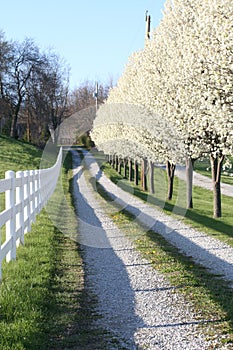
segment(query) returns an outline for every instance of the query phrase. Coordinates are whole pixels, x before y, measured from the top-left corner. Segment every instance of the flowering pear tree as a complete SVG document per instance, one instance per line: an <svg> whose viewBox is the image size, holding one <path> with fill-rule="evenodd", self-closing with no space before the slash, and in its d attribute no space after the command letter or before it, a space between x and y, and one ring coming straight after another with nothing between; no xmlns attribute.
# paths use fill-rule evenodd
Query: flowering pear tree
<svg viewBox="0 0 233 350"><path fill-rule="evenodd" d="M116 144L113 142L113 150L109 153L116 153L120 158L125 157L138 160L139 159L143 160L144 168L147 172L150 168L150 188L152 193L154 192L153 183L153 165L155 161L160 162L169 161L173 164L180 153L182 156L182 150L178 151L181 144L180 139L173 141L177 139L173 129L167 130L167 126L165 118L163 119L156 115L146 113L144 109L140 106L116 103L116 104L111 103L107 103L101 106L97 114L97 117L94 122L94 126L91 137L96 144L98 148L102 149L106 154L106 148L104 151L104 143L107 143L109 148L109 142L113 140L117 141L121 140L125 142L118 143L122 149L116 149ZM131 147L127 151L126 140ZM142 182L146 188L145 179ZM179 145L173 145L176 141ZM134 149L132 149L132 144L134 145ZM149 168L147 162L149 162Z"/></svg>
<svg viewBox="0 0 233 350"><path fill-rule="evenodd" d="M184 156L186 160L187 178L187 208L192 207L192 165L195 159L201 156L202 151L196 141L196 136L191 133L192 130L188 130L189 122L189 116L183 105L183 95L186 89L181 90L187 78L183 75L183 70L185 51L184 41L186 33L191 31L194 19L190 10L190 2L186 1L184 5L181 1L179 7L177 1L171 2L167 1L165 8L164 17L154 34L150 44L145 47L145 65L144 69L145 81L149 82L147 87L148 93L148 107L156 111L160 116L165 116L169 123L170 128L173 128L180 137L184 150ZM182 5L182 11L180 8Z"/></svg>
<svg viewBox="0 0 233 350"><path fill-rule="evenodd" d="M156 95L156 99L149 99L150 106L161 115L165 115L181 136L184 141L186 152L186 165L188 178L187 185L187 206L192 208L192 165L195 159L203 155L209 154L212 166L214 197L214 217L221 216L220 178L221 172L221 167L225 154L232 153L232 38L232 2L220 0L203 2L199 0L189 1L176 0L167 2L163 19L154 34L152 41L145 49L144 70L145 80L150 80L150 88L152 96Z"/></svg>
<svg viewBox="0 0 233 350"><path fill-rule="evenodd" d="M214 199L214 217L221 217L221 194L220 183L222 166L225 155L232 154L233 137L233 34L232 27L233 5L232 1L218 0L212 2L208 0L199 12L199 21L196 31L199 35L199 41L201 71L199 69L199 78L195 92L197 92L196 98L201 99L202 105L202 123L201 128L202 136L199 141L203 142L210 157L212 171L212 175Z"/></svg>
<svg viewBox="0 0 233 350"><path fill-rule="evenodd" d="M177 34L174 59L175 67L171 76L178 84L177 89L177 95L174 100L179 109L176 114L179 125L189 136L189 149L192 160L197 155L209 155L211 160L214 200L214 217L221 217L221 196L220 185L221 169L225 154L232 154L232 132L233 128L232 111L232 91L233 43L232 22L233 6L232 2L220 0L212 1L187 1L175 0L170 10L170 17L174 17L178 22L173 27ZM186 25L185 18L193 25Z"/></svg>
<svg viewBox="0 0 233 350"><path fill-rule="evenodd" d="M145 48L131 56L123 74L119 80L117 86L111 90L104 108L99 110L94 126L92 135L97 144L107 144L110 149L120 154L124 153L128 158L136 157L152 162L156 160L167 162L169 178L174 176L174 165L186 159L187 179L187 207L192 207L192 170L195 159L205 155L210 156L212 170L214 201L214 217L221 217L221 199L220 182L222 165L225 155L233 154L233 120L232 115L233 97L233 35L232 26L233 4L231 0L171 0L167 0L165 7L164 16L158 27L154 32L152 40L146 42Z"/></svg>

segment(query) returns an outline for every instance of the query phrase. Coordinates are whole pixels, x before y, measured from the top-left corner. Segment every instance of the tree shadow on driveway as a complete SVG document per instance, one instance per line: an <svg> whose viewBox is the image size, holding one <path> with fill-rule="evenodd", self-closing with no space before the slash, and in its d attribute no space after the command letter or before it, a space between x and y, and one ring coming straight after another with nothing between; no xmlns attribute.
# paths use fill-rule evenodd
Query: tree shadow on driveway
<svg viewBox="0 0 233 350"><path fill-rule="evenodd" d="M77 239L81 245L83 253L85 275L84 280L85 289L92 295L94 295L97 301L95 310L93 327L100 328L106 330L106 342L111 344L111 349L114 349L113 344L117 345L116 349L138 349L134 340L134 335L137 329L145 326L143 321L135 312L135 293L131 285L129 277L125 266L122 261L117 255L111 245L108 234L113 238L114 234L119 235L112 227L107 227L103 224L104 216L101 216L101 211L90 190L86 183L77 153L75 153L73 160L74 174L73 181L73 185L74 200L76 207L78 218L78 225L79 231ZM103 344L100 345L96 344L96 349L104 349Z"/></svg>

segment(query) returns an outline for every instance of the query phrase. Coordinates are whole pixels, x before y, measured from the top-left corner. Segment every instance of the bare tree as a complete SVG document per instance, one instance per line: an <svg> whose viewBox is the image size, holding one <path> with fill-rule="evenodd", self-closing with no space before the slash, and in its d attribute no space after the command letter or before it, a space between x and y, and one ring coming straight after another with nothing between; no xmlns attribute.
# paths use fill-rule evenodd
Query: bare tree
<svg viewBox="0 0 233 350"><path fill-rule="evenodd" d="M69 88L69 69L63 60L61 60L55 53L49 53L44 56L42 65L40 65L39 69L31 82L30 93L30 97L31 101L30 106L33 107L35 118L43 122L45 128L50 131L52 137L56 140L58 136L59 126L67 115L67 103Z"/></svg>
<svg viewBox="0 0 233 350"><path fill-rule="evenodd" d="M91 145L92 143L89 136L90 131L92 128L94 120L96 116L96 97L97 99L97 105L101 105L107 98L110 87L112 87L112 83L104 85L102 84L98 84L98 91L96 91L96 83L94 82L86 81L77 88L72 91L69 95L69 113L75 118L77 125L78 123L76 132L77 136L77 142L83 143L87 146Z"/></svg>
<svg viewBox="0 0 233 350"><path fill-rule="evenodd" d="M96 84L95 82L85 81L84 83L80 84L80 86L72 91L69 95L69 108L70 114L74 113L95 105L96 101L95 100L94 95L96 88ZM102 83L98 84L98 103L101 104L106 100L110 87L112 87L112 82L110 82L110 84L103 85Z"/></svg>
<svg viewBox="0 0 233 350"><path fill-rule="evenodd" d="M21 104L20 118L26 126L26 130L27 140L36 143L40 146L43 146L49 137L49 130L55 138L58 131L58 127L66 115L66 111L69 77L69 70L65 64L56 54L49 52L40 55L40 64L33 66L33 70L26 87L24 103Z"/></svg>
<svg viewBox="0 0 233 350"><path fill-rule="evenodd" d="M12 58L8 72L7 76L2 87L3 88L3 92L7 99L9 103L11 111L11 125L10 136L16 138L17 138L17 126L20 109L22 105L25 100L27 89L28 82L32 74L34 68L41 64L39 49L35 44L32 39L25 39L22 43L14 42L12 49Z"/></svg>
<svg viewBox="0 0 233 350"><path fill-rule="evenodd" d="M3 32L0 31L0 125L1 129L0 130L2 134L2 128L9 118L10 110L9 106L9 102L5 93L4 88L4 83L9 72L9 68L12 61L13 56L12 51L12 44L7 41Z"/></svg>

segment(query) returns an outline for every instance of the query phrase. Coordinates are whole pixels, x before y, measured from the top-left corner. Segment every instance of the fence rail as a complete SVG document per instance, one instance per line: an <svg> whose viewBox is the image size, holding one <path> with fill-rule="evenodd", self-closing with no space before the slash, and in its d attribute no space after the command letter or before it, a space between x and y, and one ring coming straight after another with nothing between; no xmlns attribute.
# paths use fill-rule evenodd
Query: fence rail
<svg viewBox="0 0 233 350"><path fill-rule="evenodd" d="M35 222L36 216L46 204L53 193L55 189L59 175L62 162L62 149L61 147L55 164L51 168L45 169L15 172L10 170L5 173L5 179L0 180L0 193L5 193L5 209L0 212L0 231L5 225L5 240L2 244L0 233L0 279L2 279L2 261L6 258L7 262L16 259L16 249L20 243L24 245L24 234L31 230L31 224Z"/></svg>

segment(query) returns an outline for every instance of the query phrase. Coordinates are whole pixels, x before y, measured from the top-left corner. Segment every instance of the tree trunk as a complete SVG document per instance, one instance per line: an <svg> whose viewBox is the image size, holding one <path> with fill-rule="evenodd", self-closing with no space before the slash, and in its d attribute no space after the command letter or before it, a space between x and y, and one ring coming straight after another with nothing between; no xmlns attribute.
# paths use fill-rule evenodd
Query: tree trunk
<svg viewBox="0 0 233 350"><path fill-rule="evenodd" d="M213 190L213 214L214 218L218 218L222 216L221 205L221 174L222 166L224 159L224 155L221 155L215 158L211 155L210 158L212 174Z"/></svg>
<svg viewBox="0 0 233 350"><path fill-rule="evenodd" d="M166 165L166 169L168 178L168 190L167 199L170 200L172 199L173 193L174 176L175 170L176 165L167 161Z"/></svg>
<svg viewBox="0 0 233 350"><path fill-rule="evenodd" d="M117 170L118 172L119 159L117 155L115 157L115 170Z"/></svg>
<svg viewBox="0 0 233 350"><path fill-rule="evenodd" d="M131 159L128 160L129 175L129 181L133 181L133 164Z"/></svg>
<svg viewBox="0 0 233 350"><path fill-rule="evenodd" d="M147 191L148 187L147 189L147 160L145 159L142 160L141 173L141 183L142 189L143 191Z"/></svg>
<svg viewBox="0 0 233 350"><path fill-rule="evenodd" d="M139 175L138 164L136 160L134 162L134 183L137 187L138 185L138 181Z"/></svg>
<svg viewBox="0 0 233 350"><path fill-rule="evenodd" d="M153 194L155 193L154 186L154 164L151 160L149 163L150 175L150 193Z"/></svg>
<svg viewBox="0 0 233 350"><path fill-rule="evenodd" d="M19 112L22 100L21 96L17 104L14 112L12 116L11 128L10 135L13 138L17 139L18 136L17 131L17 125Z"/></svg>
<svg viewBox="0 0 233 350"><path fill-rule="evenodd" d="M113 159L113 155L110 155L110 161L109 162L112 167Z"/></svg>
<svg viewBox="0 0 233 350"><path fill-rule="evenodd" d="M126 180L127 176L127 161L128 160L124 159L124 177Z"/></svg>
<svg viewBox="0 0 233 350"><path fill-rule="evenodd" d="M28 109L27 116L27 142L30 142L31 141L31 137L30 122L30 114Z"/></svg>
<svg viewBox="0 0 233 350"><path fill-rule="evenodd" d="M189 209L193 208L193 199L192 195L193 183L193 168L195 160L191 158L187 158L186 161L186 180L187 178L186 185L186 205L187 209Z"/></svg>
<svg viewBox="0 0 233 350"><path fill-rule="evenodd" d="M11 126L10 137L17 139L17 119L15 115L15 113L12 118Z"/></svg>
<svg viewBox="0 0 233 350"><path fill-rule="evenodd" d="M115 155L112 155L112 165L111 163L113 170L115 167Z"/></svg>
<svg viewBox="0 0 233 350"><path fill-rule="evenodd" d="M121 159L118 159L118 172L121 176L122 161Z"/></svg>

